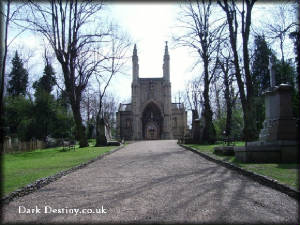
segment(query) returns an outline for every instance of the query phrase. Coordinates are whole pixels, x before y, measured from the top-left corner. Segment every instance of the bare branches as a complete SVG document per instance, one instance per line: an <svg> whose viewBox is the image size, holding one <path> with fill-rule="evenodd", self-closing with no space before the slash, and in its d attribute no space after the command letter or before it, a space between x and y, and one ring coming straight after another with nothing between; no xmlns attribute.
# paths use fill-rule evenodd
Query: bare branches
<svg viewBox="0 0 300 225"><path fill-rule="evenodd" d="M251 21L252 10L256 0L243 0L241 5L242 11L238 8L234 0L217 0L218 3L225 13L227 18L228 27L231 47L233 55L235 70L235 74L239 88L239 92L243 110L244 115L244 136L246 140L255 140L257 136L255 120L255 116L256 114L254 104L254 94L253 83L250 70L250 61L248 45L250 33ZM237 13L241 14L240 15L241 27L241 32L243 55L242 59L243 61L243 71L240 65L240 56L238 55L237 40L238 29L238 25ZM244 80L242 76L244 71L245 78ZM246 85L246 91L244 88Z"/></svg>
<svg viewBox="0 0 300 225"><path fill-rule="evenodd" d="M197 110L197 112L200 112L203 102L202 104L201 98L202 92L201 83L201 79L197 78L194 79L189 81L186 85L185 90L185 94L184 99L185 97L185 102L187 102L187 104L184 104L188 106L189 110Z"/></svg>
<svg viewBox="0 0 300 225"><path fill-rule="evenodd" d="M118 26L111 24L110 29L112 34L111 36L110 45L105 53L106 54L101 56L105 59L104 63L100 67L98 71L97 69L95 75L99 84L100 96L100 103L99 114L101 114L101 101L106 93L106 91L112 79L116 74L120 72L122 68L129 58L127 54L128 54L128 50L131 44L130 40L128 38L128 34L120 32L120 30Z"/></svg>
<svg viewBox="0 0 300 225"><path fill-rule="evenodd" d="M65 90L68 95L71 104L79 138L81 147L86 146L87 142L84 133L80 111L81 95L87 86L90 79L94 74L103 78L103 73L107 73L108 68L115 68L110 72L113 74L117 71L115 62L121 55L117 56L109 53L111 48L110 44L113 43L115 38L112 27L108 27L101 22L101 11L103 7L103 2L99 2L70 0L65 1L61 0L50 0L46 3L40 3L35 1L31 1L27 11L26 17L20 18L20 21L31 26L31 29L43 35L48 41L51 46L62 69L64 80ZM104 92L109 84L112 77L111 75L105 87Z"/></svg>
<svg viewBox="0 0 300 225"><path fill-rule="evenodd" d="M0 50L0 73L1 77L0 82L0 95L1 107L0 111L2 112L2 107L4 91L5 74L6 68L6 64L8 49L12 42L21 34L26 30L24 29L20 31L20 32L13 36L11 40L8 43L8 39L9 27L10 25L15 23L20 12L20 10L28 3L25 1L21 1L17 4L12 5L12 1L11 0L7 0L5 5L5 3L1 1L0 11L0 15L3 19L4 23L1 31L1 38L0 42L3 43L3 47Z"/></svg>
<svg viewBox="0 0 300 225"><path fill-rule="evenodd" d="M283 5L279 5L278 9L274 13L276 19L272 20L265 24L266 29L267 31L265 36L269 39L273 40L274 41L279 41L279 45L281 57L281 62L285 61L285 50L284 46L287 38L290 32L299 25L294 21L289 18L291 12L288 9L289 5L281 4Z"/></svg>
<svg viewBox="0 0 300 225"><path fill-rule="evenodd" d="M223 18L216 18L213 20L211 20L213 11L212 2L203 0L201 1L188 1L188 3L182 5L180 17L178 19L179 24L181 24L177 27L184 31L184 33L180 33L179 35L174 37L174 39L177 43L177 45L191 48L197 51L201 58L207 58L210 62L217 49L220 41L222 41L222 33L225 26Z"/></svg>

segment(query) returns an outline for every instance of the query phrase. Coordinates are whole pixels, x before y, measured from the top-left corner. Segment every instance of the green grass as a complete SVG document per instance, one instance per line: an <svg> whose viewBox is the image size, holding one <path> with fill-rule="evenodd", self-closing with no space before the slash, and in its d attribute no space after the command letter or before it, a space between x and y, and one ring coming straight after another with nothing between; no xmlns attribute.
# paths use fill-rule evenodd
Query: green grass
<svg viewBox="0 0 300 225"><path fill-rule="evenodd" d="M298 179L299 169L299 164L293 164L271 163L241 163L236 160L234 156L227 156L217 155L213 153L213 148L222 144L212 145L204 145L190 144L185 145L189 146L214 158L228 162L245 169L256 173L262 175L269 177L298 190L299 190L299 183ZM235 146L243 146L245 142L237 142Z"/></svg>
<svg viewBox="0 0 300 225"><path fill-rule="evenodd" d="M62 147L53 148L36 150L31 152L20 153L10 154L4 154L2 166L3 166L3 177L4 181L3 188L4 195L5 195L17 189L33 182L38 179L56 174L57 172L68 169L75 166L94 158L104 153L116 148L116 146L104 147L91 147L94 146L94 141L90 141L90 147L89 147L81 148L76 147L75 151L71 150L72 151L61 152Z"/></svg>

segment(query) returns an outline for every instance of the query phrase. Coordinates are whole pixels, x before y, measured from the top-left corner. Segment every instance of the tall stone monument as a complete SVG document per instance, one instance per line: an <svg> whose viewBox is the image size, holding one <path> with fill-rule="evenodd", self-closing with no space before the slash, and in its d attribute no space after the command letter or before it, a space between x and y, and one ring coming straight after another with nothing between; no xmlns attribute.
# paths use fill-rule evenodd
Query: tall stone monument
<svg viewBox="0 0 300 225"><path fill-rule="evenodd" d="M270 80L270 88L264 93L265 101L265 120L263 124L263 128L260 133L259 137L259 141L245 143L245 147L235 147L234 151L237 160L243 162L263 162L265 163L282 162L286 163L299 162L299 136L297 122L293 117L292 110L292 87L287 84L281 84L275 87L276 83L275 74L271 60L269 60Z"/></svg>

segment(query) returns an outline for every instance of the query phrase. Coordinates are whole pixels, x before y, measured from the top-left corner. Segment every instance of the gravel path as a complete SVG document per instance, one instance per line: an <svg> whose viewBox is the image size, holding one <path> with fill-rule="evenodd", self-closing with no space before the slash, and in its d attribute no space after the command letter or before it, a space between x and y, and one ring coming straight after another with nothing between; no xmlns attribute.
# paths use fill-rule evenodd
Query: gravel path
<svg viewBox="0 0 300 225"><path fill-rule="evenodd" d="M214 163L206 160L195 154L178 146L175 141L144 141L131 144L120 150L79 170L65 176L33 193L15 200L3 207L3 222L7 222L66 223L74 222L78 223L87 222L91 223L108 222L156 222L185 223L189 222L204 223L240 223L252 223L256 224L269 223L282 223L296 224L298 220L298 202L291 197L255 182L235 172ZM29 209L39 209L34 211Z"/></svg>

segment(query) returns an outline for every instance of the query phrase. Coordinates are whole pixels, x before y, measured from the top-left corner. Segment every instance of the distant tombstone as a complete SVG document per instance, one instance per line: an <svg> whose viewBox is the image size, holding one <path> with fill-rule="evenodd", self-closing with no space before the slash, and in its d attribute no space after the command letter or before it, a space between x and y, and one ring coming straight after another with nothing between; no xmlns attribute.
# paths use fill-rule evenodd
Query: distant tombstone
<svg viewBox="0 0 300 225"><path fill-rule="evenodd" d="M197 110L192 110L192 138L195 143L201 142L200 141L200 122L199 115Z"/></svg>
<svg viewBox="0 0 300 225"><path fill-rule="evenodd" d="M98 135L96 138L97 138L99 143L98 144L102 146L106 146L107 144L108 138L107 140L106 131L106 124L104 119L102 118L101 118L98 123Z"/></svg>

